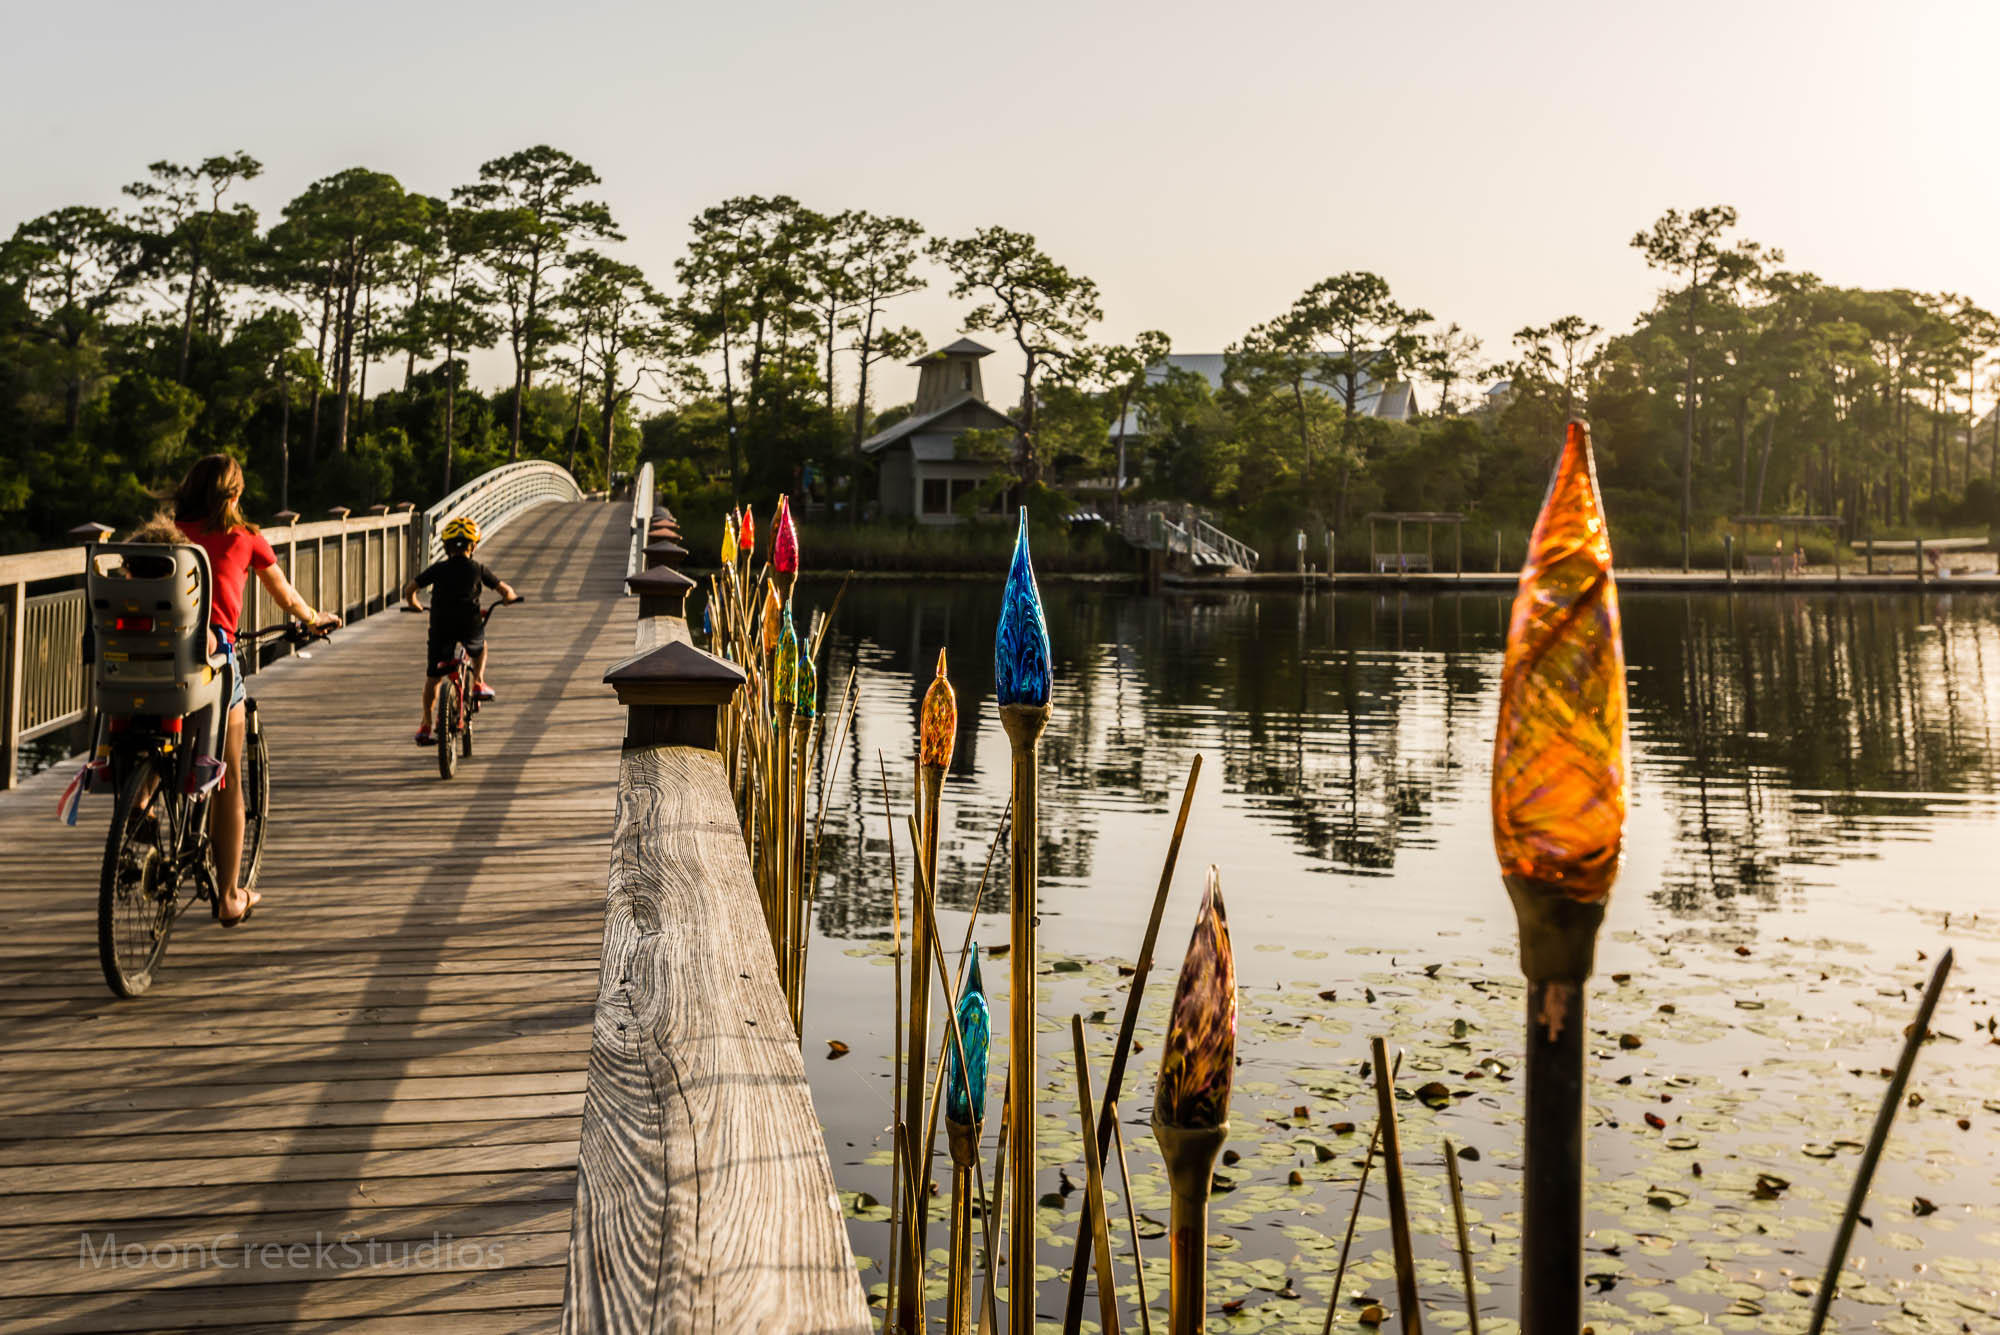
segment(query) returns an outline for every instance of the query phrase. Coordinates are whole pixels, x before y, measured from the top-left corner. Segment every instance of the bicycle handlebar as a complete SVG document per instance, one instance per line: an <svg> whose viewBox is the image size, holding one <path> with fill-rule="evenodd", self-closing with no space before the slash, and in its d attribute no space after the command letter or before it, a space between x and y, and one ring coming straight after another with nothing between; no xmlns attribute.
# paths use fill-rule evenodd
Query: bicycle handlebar
<svg viewBox="0 0 2000 1335"><path fill-rule="evenodd" d="M312 627L293 618L271 626L251 631L244 638L258 640L274 635L281 635L296 647L329 637L336 627Z"/></svg>

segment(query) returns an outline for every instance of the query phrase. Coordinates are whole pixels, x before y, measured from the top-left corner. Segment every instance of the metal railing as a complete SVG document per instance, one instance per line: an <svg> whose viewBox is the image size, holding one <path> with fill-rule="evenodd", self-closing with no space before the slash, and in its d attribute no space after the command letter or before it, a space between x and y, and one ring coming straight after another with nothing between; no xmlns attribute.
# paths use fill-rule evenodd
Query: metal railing
<svg viewBox="0 0 2000 1335"><path fill-rule="evenodd" d="M1205 520L1196 517L1194 529L1196 539L1222 558L1224 563L1240 567L1246 570L1255 570L1259 558L1256 550L1216 528Z"/></svg>
<svg viewBox="0 0 2000 1335"><path fill-rule="evenodd" d="M1128 507L1122 516L1121 530L1127 540L1138 546L1187 556L1191 564L1235 566L1254 571L1260 558L1257 550L1234 538L1198 516L1189 505Z"/></svg>
<svg viewBox="0 0 2000 1335"><path fill-rule="evenodd" d="M483 536L489 536L518 515L543 503L580 501L585 495L573 477L564 467L549 461L533 460L503 465L478 476L422 513L418 538L426 563L440 558L443 553L438 533L447 518L468 516L477 522Z"/></svg>
<svg viewBox="0 0 2000 1335"><path fill-rule="evenodd" d="M293 586L312 607L339 612L349 622L392 608L424 552L426 561L441 553L434 535L445 514L471 513L487 533L501 529L516 515L550 501L576 501L584 496L572 477L558 465L534 461L503 466L473 480L427 512L409 510L269 526L263 530ZM90 710L90 676L83 663L83 636L88 617L82 585L86 550L83 546L0 556L0 791L17 783L22 744L81 722ZM245 631L277 621L280 614L258 580L249 580L238 630ZM245 672L251 675L291 650L282 641L244 657Z"/></svg>

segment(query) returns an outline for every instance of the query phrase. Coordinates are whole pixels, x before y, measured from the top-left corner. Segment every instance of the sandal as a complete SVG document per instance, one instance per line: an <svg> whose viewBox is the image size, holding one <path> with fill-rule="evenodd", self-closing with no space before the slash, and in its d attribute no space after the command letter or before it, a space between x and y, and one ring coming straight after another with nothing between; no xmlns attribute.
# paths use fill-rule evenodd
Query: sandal
<svg viewBox="0 0 2000 1335"><path fill-rule="evenodd" d="M249 901L243 913L233 918L223 917L220 910L220 898L216 900L215 914L217 922L225 929L233 928L249 920L253 915L256 907L262 897L260 892L251 889L247 894Z"/></svg>

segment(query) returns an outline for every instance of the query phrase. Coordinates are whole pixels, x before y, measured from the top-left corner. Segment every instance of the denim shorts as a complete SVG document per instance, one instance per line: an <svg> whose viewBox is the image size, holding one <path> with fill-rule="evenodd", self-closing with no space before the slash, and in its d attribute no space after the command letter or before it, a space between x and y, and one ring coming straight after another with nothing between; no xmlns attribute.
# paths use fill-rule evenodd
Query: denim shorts
<svg viewBox="0 0 2000 1335"><path fill-rule="evenodd" d="M228 660L231 679L231 690L229 704L231 710L245 703L247 696L244 674L235 643L235 633L218 626L214 628L220 643L220 652Z"/></svg>

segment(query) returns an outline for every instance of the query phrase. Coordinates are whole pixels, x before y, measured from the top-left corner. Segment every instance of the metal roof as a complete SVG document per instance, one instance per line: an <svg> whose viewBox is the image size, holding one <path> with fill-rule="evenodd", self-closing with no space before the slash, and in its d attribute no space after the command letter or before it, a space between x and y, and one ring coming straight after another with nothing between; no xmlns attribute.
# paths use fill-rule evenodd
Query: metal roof
<svg viewBox="0 0 2000 1335"><path fill-rule="evenodd" d="M961 337L953 343L926 353L908 365L921 366L936 358L956 356L968 356L979 358L992 354L992 350L968 338Z"/></svg>
<svg viewBox="0 0 2000 1335"><path fill-rule="evenodd" d="M907 417L862 442L861 448L864 453L876 453L889 446L938 422L953 413L969 406L991 416L995 426L1014 426L1012 419L975 395L968 392L958 395L939 408L929 413Z"/></svg>

